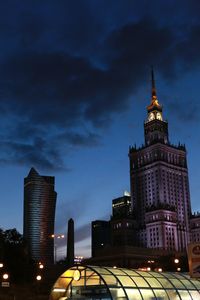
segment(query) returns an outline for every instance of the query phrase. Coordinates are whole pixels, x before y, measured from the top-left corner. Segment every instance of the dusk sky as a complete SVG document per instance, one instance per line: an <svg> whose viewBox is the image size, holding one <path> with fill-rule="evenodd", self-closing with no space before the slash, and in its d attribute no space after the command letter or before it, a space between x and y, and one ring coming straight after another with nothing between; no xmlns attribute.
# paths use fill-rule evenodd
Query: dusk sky
<svg viewBox="0 0 200 300"><path fill-rule="evenodd" d="M130 191L128 150L130 145L140 146L144 143L143 124L147 114L146 108L151 99L151 83L150 78L151 64L154 68L158 100L163 106L163 116L169 123L169 139L172 144L184 143L187 149L192 211L200 210L200 47L200 1L181 1L85 0L58 1L52 0L14 1L8 0L0 3L0 38L1 42L0 63L0 174L1 197L0 226L4 229L16 227L22 234L23 220L23 181L32 166L42 175L55 176L56 183L55 188L58 194L56 212L56 233L66 233L68 219L72 217L75 223L76 254L90 256L90 224L92 220L101 219L108 220L112 210L112 199L123 195L124 190ZM65 255L65 248L58 244L58 255Z"/></svg>

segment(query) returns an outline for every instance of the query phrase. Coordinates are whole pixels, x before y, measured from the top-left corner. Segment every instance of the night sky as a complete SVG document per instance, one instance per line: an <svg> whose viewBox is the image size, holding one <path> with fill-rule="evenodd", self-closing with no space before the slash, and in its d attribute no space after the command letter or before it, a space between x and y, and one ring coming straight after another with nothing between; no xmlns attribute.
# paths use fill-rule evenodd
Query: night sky
<svg viewBox="0 0 200 300"><path fill-rule="evenodd" d="M181 1L85 0L58 1L52 0L41 1L33 0L11 1L7 0L0 3L0 161L0 177L1 195L0 226L4 229L16 227L22 234L23 216L23 181L32 166L41 174L55 176L56 180L55 189L58 193L56 213L56 233L66 233L68 219L73 217L75 222L76 254L90 256L90 221L98 219L108 219L111 213L112 199L123 195L124 190L129 191L129 168L128 153L129 145L141 146L144 142L143 123L147 116L146 107L151 101L151 83L150 78L151 64L154 68L158 100L163 106L164 119L169 121L169 137L172 144L185 143L187 148L191 198L193 211L200 210L200 154L200 134L200 1ZM58 244L58 255L64 255L65 248Z"/></svg>

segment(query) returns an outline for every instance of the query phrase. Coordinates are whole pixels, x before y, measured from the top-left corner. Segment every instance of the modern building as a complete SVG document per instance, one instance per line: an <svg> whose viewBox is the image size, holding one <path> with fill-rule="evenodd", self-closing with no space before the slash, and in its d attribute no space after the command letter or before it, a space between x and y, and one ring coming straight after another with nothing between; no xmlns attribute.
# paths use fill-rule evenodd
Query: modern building
<svg viewBox="0 0 200 300"><path fill-rule="evenodd" d="M126 191L123 196L112 200L112 214L113 218L124 218L131 217L132 215L131 198L130 196Z"/></svg>
<svg viewBox="0 0 200 300"><path fill-rule="evenodd" d="M184 145L172 145L169 140L168 131L168 122L164 120L162 107L157 99L153 70L152 72L152 93L151 102L147 109L147 118L144 124L144 129L145 145L139 148L135 147L130 147L129 151L130 165L130 177L132 206L134 217L138 225L138 234L136 242L138 246L178 251L185 251L187 246L190 241L190 224L191 210L186 150Z"/></svg>
<svg viewBox="0 0 200 300"><path fill-rule="evenodd" d="M32 167L28 175L24 180L24 217L23 232L24 238L26 242L30 258L36 261L40 261L44 264L48 265L53 264L54 260L54 240L51 235L54 233L55 211L57 194L54 189L55 178L51 176L42 176Z"/></svg>
<svg viewBox="0 0 200 300"><path fill-rule="evenodd" d="M111 245L116 246L124 246L122 245L130 246L134 245L135 238L137 233L135 220L133 218L131 201L131 197L126 191L123 196L112 200L112 214L110 222L111 230L110 229L111 235Z"/></svg>
<svg viewBox="0 0 200 300"><path fill-rule="evenodd" d="M187 275L183 273L173 273L145 271L123 268L92 266L80 266L75 266L65 271L56 281L51 291L49 300L74 299L104 299L111 300L115 299L132 300L136 299L139 300L186 300L200 300L200 281L196 279L192 279Z"/></svg>
<svg viewBox="0 0 200 300"><path fill-rule="evenodd" d="M107 245L110 245L110 223L109 221L97 220L92 222L92 230L91 228L92 234L92 257L94 257L98 255L99 251Z"/></svg>

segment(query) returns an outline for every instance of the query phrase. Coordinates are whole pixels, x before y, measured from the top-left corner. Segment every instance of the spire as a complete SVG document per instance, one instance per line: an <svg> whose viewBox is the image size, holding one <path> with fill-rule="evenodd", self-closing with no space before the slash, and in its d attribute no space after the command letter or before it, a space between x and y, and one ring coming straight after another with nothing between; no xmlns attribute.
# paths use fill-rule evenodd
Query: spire
<svg viewBox="0 0 200 300"><path fill-rule="evenodd" d="M153 66L151 67L152 69L151 70L151 74L152 88L152 100L157 98L156 95L156 89L155 84L154 73Z"/></svg>
<svg viewBox="0 0 200 300"><path fill-rule="evenodd" d="M154 71L152 66L151 68L151 76L152 92L151 102L150 104L147 108L148 111L155 109L162 110L161 106L158 101L156 93L155 80L154 75Z"/></svg>

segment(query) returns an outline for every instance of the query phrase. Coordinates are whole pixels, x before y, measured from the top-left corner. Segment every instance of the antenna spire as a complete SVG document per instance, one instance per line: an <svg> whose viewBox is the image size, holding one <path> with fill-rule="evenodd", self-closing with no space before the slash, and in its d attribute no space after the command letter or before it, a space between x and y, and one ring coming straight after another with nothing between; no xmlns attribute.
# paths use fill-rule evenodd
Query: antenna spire
<svg viewBox="0 0 200 300"><path fill-rule="evenodd" d="M153 100L157 98L156 93L155 81L154 77L154 73L153 66L151 68L151 74L152 88L152 100Z"/></svg>

